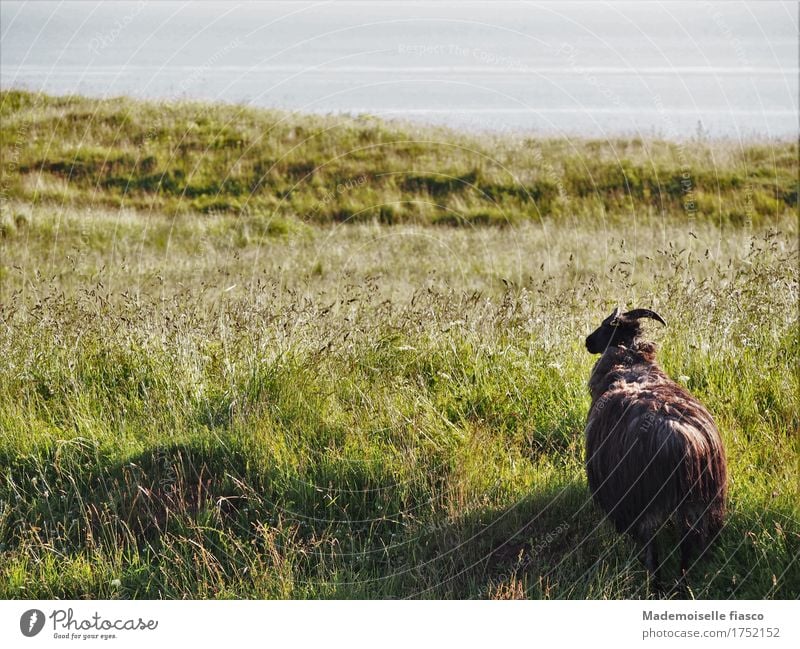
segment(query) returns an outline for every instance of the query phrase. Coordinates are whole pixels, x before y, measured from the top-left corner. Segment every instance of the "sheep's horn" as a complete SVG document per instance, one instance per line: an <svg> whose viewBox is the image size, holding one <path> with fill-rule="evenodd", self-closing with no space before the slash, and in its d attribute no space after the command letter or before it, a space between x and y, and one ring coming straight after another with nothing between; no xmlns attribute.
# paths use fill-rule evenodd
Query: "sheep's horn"
<svg viewBox="0 0 800 649"><path fill-rule="evenodd" d="M650 318L655 320L666 326L665 320L655 312L649 309L634 309L623 314L623 318L630 320L637 320L641 318Z"/></svg>

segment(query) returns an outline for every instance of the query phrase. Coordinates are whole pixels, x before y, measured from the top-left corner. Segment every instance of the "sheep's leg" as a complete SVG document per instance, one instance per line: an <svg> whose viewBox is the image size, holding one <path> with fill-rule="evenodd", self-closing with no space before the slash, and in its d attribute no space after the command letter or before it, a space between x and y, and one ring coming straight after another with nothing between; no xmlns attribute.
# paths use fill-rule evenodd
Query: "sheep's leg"
<svg viewBox="0 0 800 649"><path fill-rule="evenodd" d="M687 574L692 564L692 560L695 555L698 548L702 549L702 533L693 525L689 525L683 529L683 535L680 546L680 582L685 585Z"/></svg>
<svg viewBox="0 0 800 649"><path fill-rule="evenodd" d="M662 592L662 584L660 576L660 566L658 558L655 533L646 540L644 548L644 563L645 567L652 578L654 587L657 592Z"/></svg>

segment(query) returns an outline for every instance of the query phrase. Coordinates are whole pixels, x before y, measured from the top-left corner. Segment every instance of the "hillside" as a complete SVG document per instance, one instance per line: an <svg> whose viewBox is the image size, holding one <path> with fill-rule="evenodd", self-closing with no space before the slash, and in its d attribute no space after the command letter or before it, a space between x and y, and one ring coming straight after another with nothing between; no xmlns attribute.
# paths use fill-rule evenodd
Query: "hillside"
<svg viewBox="0 0 800 649"><path fill-rule="evenodd" d="M530 220L677 216L737 224L767 224L797 208L798 142L739 143L698 140L681 143L620 138L608 142L502 136L467 136L446 130L391 123L368 117L348 118L301 115L218 104L142 102L124 98L105 100L40 95L14 90L0 91L0 154L13 162L14 172L5 167L3 181L8 197L33 203L50 202L75 206L128 207L171 214L188 212L268 215L317 222L445 223L513 223Z"/></svg>

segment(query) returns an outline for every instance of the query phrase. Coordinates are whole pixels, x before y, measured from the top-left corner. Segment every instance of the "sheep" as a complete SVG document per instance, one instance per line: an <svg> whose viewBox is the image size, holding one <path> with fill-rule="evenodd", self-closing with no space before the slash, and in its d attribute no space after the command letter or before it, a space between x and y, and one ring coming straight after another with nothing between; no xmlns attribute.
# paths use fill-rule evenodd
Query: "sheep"
<svg viewBox="0 0 800 649"><path fill-rule="evenodd" d="M696 550L702 555L721 529L724 520L727 485L726 457L720 436L712 417L703 405L685 389L671 380L655 362L656 348L653 343L641 341L640 319L651 318L666 326L664 319L650 309L637 309L622 313L617 308L586 340L586 349L593 354L601 354L592 371L589 382L591 405L585 430L587 478L592 496L620 533L626 533L642 546L642 560L658 591L662 589L656 543L657 532L673 517L677 519L680 535L680 584L685 586L686 574Z"/></svg>

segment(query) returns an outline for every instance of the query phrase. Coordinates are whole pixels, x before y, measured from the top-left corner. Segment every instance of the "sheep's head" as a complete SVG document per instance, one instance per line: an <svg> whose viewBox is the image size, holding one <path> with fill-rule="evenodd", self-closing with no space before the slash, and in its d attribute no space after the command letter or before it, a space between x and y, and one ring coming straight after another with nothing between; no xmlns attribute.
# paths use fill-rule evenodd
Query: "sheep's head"
<svg viewBox="0 0 800 649"><path fill-rule="evenodd" d="M586 338L586 346L588 351L593 354L602 353L610 346L621 346L632 347L641 335L640 318L651 318L666 326L664 319L653 311L648 309L635 309L622 314L617 307L611 315L604 319L601 325Z"/></svg>

